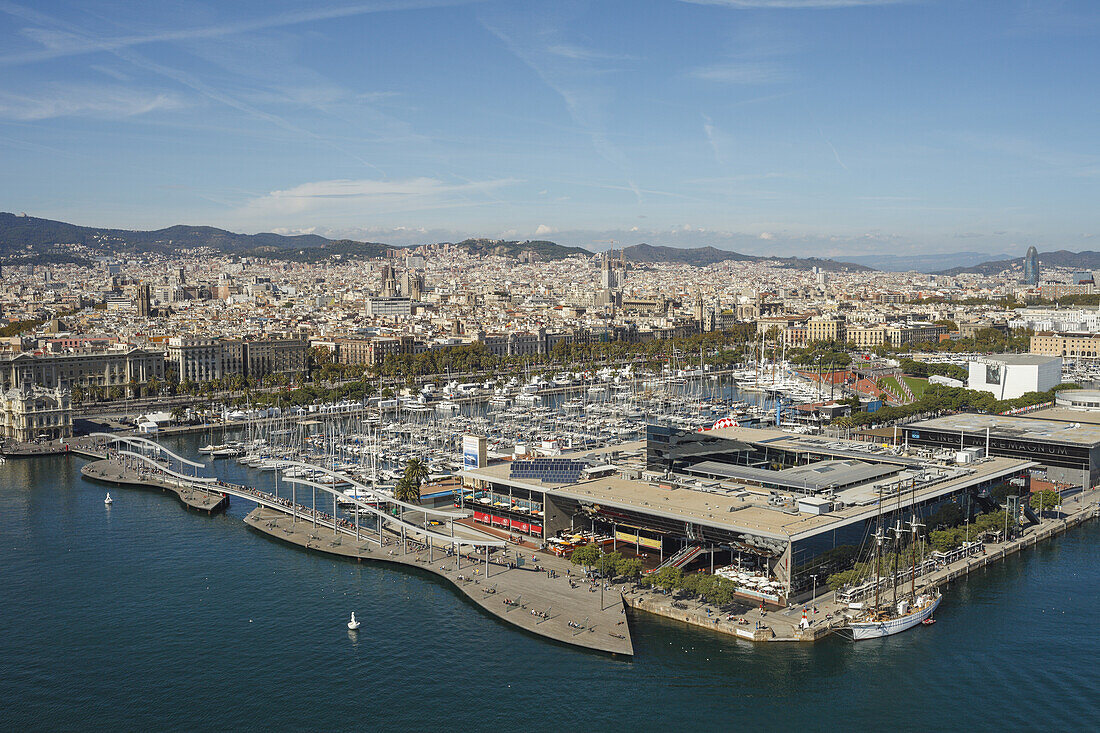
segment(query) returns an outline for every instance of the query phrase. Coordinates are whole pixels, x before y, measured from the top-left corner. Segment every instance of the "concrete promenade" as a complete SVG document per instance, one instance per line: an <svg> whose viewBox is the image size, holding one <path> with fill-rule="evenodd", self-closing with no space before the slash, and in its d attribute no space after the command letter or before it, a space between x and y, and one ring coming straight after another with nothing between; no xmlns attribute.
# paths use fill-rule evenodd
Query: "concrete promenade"
<svg viewBox="0 0 1100 733"><path fill-rule="evenodd" d="M361 526L357 530L353 522L308 507L292 505L288 500L248 487L217 483L206 489L157 473L154 468L125 464L115 458L101 458L82 466L81 472L86 478L122 487L155 488L174 494L187 508L212 513L227 507L230 495L256 502L258 506L244 519L249 526L262 533L305 549L357 561L374 561L419 568L447 580L461 593L498 619L545 638L601 652L631 656L634 650L621 593L605 590L602 594L593 586L566 575L568 563L547 553L532 553L529 548L509 546L492 554L487 568L484 553L460 546L462 541L486 539L474 529L455 524L464 534L454 537L461 551L457 556L452 548L425 545L423 535L407 532L407 544L390 528L384 529L380 538L377 527ZM70 451L80 457L96 458L99 454L88 445L79 445ZM518 553L523 555L524 567L507 567L516 563Z"/></svg>
<svg viewBox="0 0 1100 733"><path fill-rule="evenodd" d="M382 562L417 568L446 579L460 592L490 614L531 633L561 642L599 651L630 656L634 653L621 594L605 591L601 609L601 595L583 583L571 588L570 578L560 575L552 579L547 572L524 568L510 568L490 561L487 577L484 555L461 552L457 556L437 547L432 550L420 542L409 540L407 551L400 538L387 531L383 536L383 545L379 546L376 538L359 540L342 533L338 535L270 508L257 507L244 519L251 527L275 538L311 550L358 561ZM540 554L537 563L544 567L545 554Z"/></svg>
<svg viewBox="0 0 1100 733"><path fill-rule="evenodd" d="M229 497L216 492L197 489L163 480L147 471L136 471L111 460L99 460L88 463L81 467L81 475L95 481L133 488L157 488L164 492L174 494L186 508L211 514L228 508Z"/></svg>

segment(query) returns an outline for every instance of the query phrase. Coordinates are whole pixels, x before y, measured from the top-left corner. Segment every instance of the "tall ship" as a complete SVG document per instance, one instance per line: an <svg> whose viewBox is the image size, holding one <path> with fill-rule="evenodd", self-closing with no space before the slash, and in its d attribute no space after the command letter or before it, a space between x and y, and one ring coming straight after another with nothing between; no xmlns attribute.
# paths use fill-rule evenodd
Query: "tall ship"
<svg viewBox="0 0 1100 733"><path fill-rule="evenodd" d="M859 613L837 632L854 641L859 641L880 638L900 633L919 625L935 623L932 617L942 599L942 594L935 588L922 589L919 593L916 584L917 556L919 552L919 529L921 525L914 514L906 530L899 519L890 531L893 535L889 555L885 552L888 542L881 523L874 536L873 551L869 565L870 582L875 590L870 605L860 608ZM903 553L909 556L908 568L899 568ZM908 588L899 587L899 578L908 574ZM910 542L903 542L907 534Z"/></svg>

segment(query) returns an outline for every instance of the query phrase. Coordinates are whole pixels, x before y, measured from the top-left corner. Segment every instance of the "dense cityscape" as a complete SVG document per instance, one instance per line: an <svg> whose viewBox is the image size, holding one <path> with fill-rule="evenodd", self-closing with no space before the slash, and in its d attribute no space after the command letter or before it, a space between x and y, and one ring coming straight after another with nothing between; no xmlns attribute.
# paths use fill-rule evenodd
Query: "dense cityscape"
<svg viewBox="0 0 1100 733"><path fill-rule="evenodd" d="M918 354L917 361L960 362L957 352L1010 352L1063 357L1082 379L1092 379L1086 358L1096 356L1100 335L1100 299L1091 270L1040 268L1034 247L1012 268L994 275L889 273L831 263L832 268L791 269L777 262L720 262L705 266L628 260L622 250L546 261L526 249L520 258L472 255L460 245L442 244L389 250L387 258L347 261L339 254L316 264L219 255L210 251L117 258L71 244L72 252L90 261L88 265L9 265L4 267L2 389L53 389L74 406L123 400L234 392L228 403L300 403L321 393L301 387L356 382L361 397L371 392L416 397L417 380L435 383L440 399L451 375L553 377L556 372L610 360L645 359L647 367L664 369L772 362L822 369L821 355L834 359L831 368L858 362L864 371L898 368L897 354ZM854 372L845 377L841 396L900 406L913 401L899 382L859 384ZM38 425L6 434L21 441L39 437Z"/></svg>

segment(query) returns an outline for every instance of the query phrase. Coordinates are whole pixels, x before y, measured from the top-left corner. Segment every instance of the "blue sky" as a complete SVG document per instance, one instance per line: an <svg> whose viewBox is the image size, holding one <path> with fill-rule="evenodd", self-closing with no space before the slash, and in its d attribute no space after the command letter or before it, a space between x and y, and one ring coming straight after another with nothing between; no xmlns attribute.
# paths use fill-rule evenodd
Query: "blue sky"
<svg viewBox="0 0 1100 733"><path fill-rule="evenodd" d="M711 245L753 253L836 255L1039 249L1100 249L1100 43L1100 3L1050 0L731 0L600 2L339 2L69 2L0 2L0 209L94 225L149 229L178 223L209 224L240 231L307 232L399 243L452 240L467 236L542 238L594 248L641 242L679 246Z"/></svg>

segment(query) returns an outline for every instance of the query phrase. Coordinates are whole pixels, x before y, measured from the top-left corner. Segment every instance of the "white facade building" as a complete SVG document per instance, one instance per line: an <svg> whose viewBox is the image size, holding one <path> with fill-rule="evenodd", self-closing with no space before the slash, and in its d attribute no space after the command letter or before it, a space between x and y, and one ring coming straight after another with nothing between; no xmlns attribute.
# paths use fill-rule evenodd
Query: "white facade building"
<svg viewBox="0 0 1100 733"><path fill-rule="evenodd" d="M1019 397L1028 392L1041 392L1049 390L1061 383L1062 377L1062 358L1027 354L1021 355L1005 354L983 356L969 362L968 389L990 392L999 399L1011 399Z"/></svg>
<svg viewBox="0 0 1100 733"><path fill-rule="evenodd" d="M1029 328L1037 332L1047 331L1056 333L1071 332L1096 333L1100 331L1100 310L1070 309L1026 308L1016 311L1016 317L1007 322L1011 329Z"/></svg>

